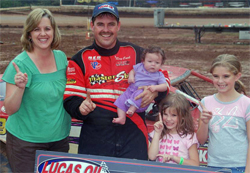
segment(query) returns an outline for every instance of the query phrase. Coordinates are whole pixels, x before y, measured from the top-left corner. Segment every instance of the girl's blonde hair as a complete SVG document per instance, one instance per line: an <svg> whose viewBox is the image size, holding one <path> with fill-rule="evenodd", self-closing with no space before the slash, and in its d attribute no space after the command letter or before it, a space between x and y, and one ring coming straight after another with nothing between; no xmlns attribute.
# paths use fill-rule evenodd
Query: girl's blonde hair
<svg viewBox="0 0 250 173"><path fill-rule="evenodd" d="M54 37L51 45L51 49L56 49L59 45L61 41L61 35L57 25L54 18L51 13L48 9L44 9L38 8L30 12L30 13L28 16L24 25L23 32L21 38L21 43L23 47L23 50L30 52L32 52L34 48L32 42L32 41L30 38L30 33L38 26L40 22L43 17L47 17L50 20L52 28L53 28L54 32Z"/></svg>
<svg viewBox="0 0 250 173"><path fill-rule="evenodd" d="M190 110L190 104L188 100L182 95L178 93L170 93L160 102L159 109L163 120L163 115L168 108L173 109L175 109L177 113L178 119L177 128L176 126L177 133L181 136L187 136L187 134L191 134L193 137L195 130L193 120ZM161 135L161 138L167 134L169 134L170 130L164 125L164 128Z"/></svg>
<svg viewBox="0 0 250 173"><path fill-rule="evenodd" d="M240 62L236 57L236 56L228 54L223 54L218 56L217 56L212 63L210 70L210 73L213 73L214 68L218 66L221 66L226 68L232 73L235 75L236 75L242 71L242 67ZM246 90L244 84L239 80L235 82L235 90L240 93L242 93L246 95Z"/></svg>

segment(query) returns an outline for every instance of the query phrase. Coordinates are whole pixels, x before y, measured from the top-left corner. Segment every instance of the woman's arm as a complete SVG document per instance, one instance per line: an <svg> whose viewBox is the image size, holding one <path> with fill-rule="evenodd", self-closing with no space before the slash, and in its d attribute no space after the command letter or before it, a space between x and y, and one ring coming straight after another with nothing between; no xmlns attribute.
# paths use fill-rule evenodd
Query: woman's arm
<svg viewBox="0 0 250 173"><path fill-rule="evenodd" d="M8 83L6 83L6 96L4 101L4 105L6 110L6 112L8 115L12 115L13 114L19 110L22 100L23 94L25 90L25 87L28 81L28 77L26 73L22 73L17 65L14 62L12 63L17 73L16 74L14 78L15 84L15 85Z"/></svg>
<svg viewBox="0 0 250 173"><path fill-rule="evenodd" d="M25 89L24 88L20 88L15 85L8 83L6 83L6 96L4 101L4 105L6 110L6 113L9 115L11 115L18 111L20 107L22 100L23 94Z"/></svg>

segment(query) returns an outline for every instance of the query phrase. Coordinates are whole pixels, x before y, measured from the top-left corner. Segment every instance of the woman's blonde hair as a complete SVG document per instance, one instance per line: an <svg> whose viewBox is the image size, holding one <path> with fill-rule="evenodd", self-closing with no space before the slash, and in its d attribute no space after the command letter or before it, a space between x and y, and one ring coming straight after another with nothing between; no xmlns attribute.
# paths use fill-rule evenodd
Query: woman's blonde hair
<svg viewBox="0 0 250 173"><path fill-rule="evenodd" d="M226 68L232 73L235 75L236 75L242 71L242 67L240 62L237 58L236 56L228 54L223 54L218 56L217 56L212 63L210 70L210 73L213 73L214 68L218 66L221 66ZM242 93L246 95L246 89L243 83L239 80L235 82L235 90L240 93Z"/></svg>
<svg viewBox="0 0 250 173"><path fill-rule="evenodd" d="M159 109L163 120L163 116L167 108L168 109L172 109L176 110L178 118L178 121L176 129L178 134L181 136L186 136L189 134L194 135L195 129L192 115L191 114L190 108L190 104L188 100L182 95L178 93L170 93L160 102ZM170 131L164 124L164 128L161 135L161 138L165 135L170 133Z"/></svg>
<svg viewBox="0 0 250 173"><path fill-rule="evenodd" d="M51 44L51 49L56 49L59 45L61 41L61 35L57 25L53 16L49 10L48 9L44 9L38 8L30 12L30 13L28 16L24 25L23 32L21 38L21 42L23 49L24 50L29 52L33 51L34 47L33 46L32 41L30 38L30 33L38 26L40 22L43 17L47 17L50 20L52 28L53 28L54 32L54 36L53 40Z"/></svg>

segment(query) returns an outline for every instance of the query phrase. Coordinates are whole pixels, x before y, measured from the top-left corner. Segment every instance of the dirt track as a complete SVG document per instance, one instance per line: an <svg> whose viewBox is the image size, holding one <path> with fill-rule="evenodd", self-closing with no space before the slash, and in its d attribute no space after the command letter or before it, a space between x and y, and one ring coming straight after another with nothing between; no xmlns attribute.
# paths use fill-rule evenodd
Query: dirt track
<svg viewBox="0 0 250 173"><path fill-rule="evenodd" d="M171 30L155 28L153 18L126 18L121 16L122 29L119 34L119 39L122 41L127 41L146 47L153 44L160 46L165 50L168 58L166 64L188 68L210 77L207 71L208 71L211 61L218 55L226 53L236 55L241 60L243 67L243 75L242 80L247 87L248 94L250 94L250 84L249 80L250 74L250 51L249 40L239 40L239 33L205 33L201 39L202 43L201 44L195 43L193 30ZM14 14L2 13L0 22L1 26L0 30L1 36L1 41L5 44L0 44L0 73L3 73L10 60L12 59L21 52L20 39L22 29L22 25L26 18L26 13L20 15ZM85 38L86 32L87 17L77 16L70 16L59 14L55 14L56 20L60 28L62 35L62 42L60 49L62 50L70 57L82 48L92 43L93 39L92 36L88 39ZM210 18L167 18L166 16L165 21L169 24L177 24L175 23L194 25L216 24L247 23L249 24L249 18L233 18L235 19L223 18L218 19ZM215 92L214 87L200 79L194 77L190 77L189 80L201 97Z"/></svg>
<svg viewBox="0 0 250 173"><path fill-rule="evenodd" d="M250 23L250 19L246 17L220 18L212 18L202 17L196 18L174 17L170 17L166 15L165 16L165 23L169 24L176 24L178 23L182 25L204 25L213 24L218 25L241 24ZM73 26L86 27L87 23L87 19L90 18L90 15L71 15L61 14L55 13L54 15L57 22L59 26ZM1 14L1 18L0 23L2 27L7 26L5 25L12 26L22 26L26 19L27 15L29 11L22 11L24 12L14 13L2 12ZM154 20L153 16L151 17L137 18L136 16L132 16L130 17L121 17L122 26L149 26L153 27L154 25Z"/></svg>

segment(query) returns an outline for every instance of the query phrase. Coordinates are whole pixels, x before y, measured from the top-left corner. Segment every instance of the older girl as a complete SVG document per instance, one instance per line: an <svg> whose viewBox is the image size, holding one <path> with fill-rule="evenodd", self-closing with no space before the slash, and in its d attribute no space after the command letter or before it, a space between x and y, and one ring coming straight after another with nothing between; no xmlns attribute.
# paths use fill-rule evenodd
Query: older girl
<svg viewBox="0 0 250 173"><path fill-rule="evenodd" d="M230 168L233 173L246 172L250 173L250 120L250 98L242 94L242 89L237 91L235 85L240 85L240 88L242 88L241 82L239 82L241 75L241 65L238 59L233 55L224 54L217 57L212 63L210 71L213 77L213 83L218 91L216 94L205 97L201 102L202 113L201 114L199 128L197 134L198 139L201 144L205 143L209 137L208 150L208 166L215 167Z"/></svg>

